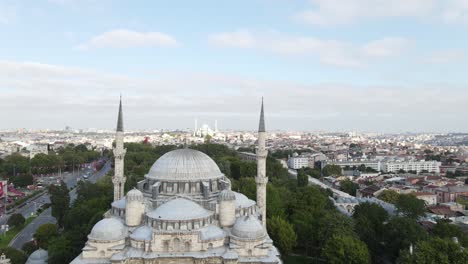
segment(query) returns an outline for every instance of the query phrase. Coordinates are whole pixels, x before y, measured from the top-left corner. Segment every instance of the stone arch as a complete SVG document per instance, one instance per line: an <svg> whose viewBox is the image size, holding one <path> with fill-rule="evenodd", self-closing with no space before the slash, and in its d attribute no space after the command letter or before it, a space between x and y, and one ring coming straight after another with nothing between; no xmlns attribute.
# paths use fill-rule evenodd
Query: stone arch
<svg viewBox="0 0 468 264"><path fill-rule="evenodd" d="M191 248L191 245L189 241L186 241L184 245L185 245L185 250L186 252L190 252Z"/></svg>
<svg viewBox="0 0 468 264"><path fill-rule="evenodd" d="M169 241L164 241L163 246L165 252L168 252L169 250Z"/></svg>
<svg viewBox="0 0 468 264"><path fill-rule="evenodd" d="M179 238L174 238L173 243L173 247L174 251L180 251L181 246L181 242Z"/></svg>

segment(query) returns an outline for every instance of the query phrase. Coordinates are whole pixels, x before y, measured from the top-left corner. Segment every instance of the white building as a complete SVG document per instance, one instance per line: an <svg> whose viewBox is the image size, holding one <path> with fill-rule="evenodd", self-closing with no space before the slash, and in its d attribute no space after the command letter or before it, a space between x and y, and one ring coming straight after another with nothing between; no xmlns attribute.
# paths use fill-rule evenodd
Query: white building
<svg viewBox="0 0 468 264"><path fill-rule="evenodd" d="M391 172L395 173L401 171L399 170L403 170L407 172L410 171L415 171L418 173L423 172L421 171L426 171L430 173L440 173L440 169L441 163L437 161L387 161L389 162L384 162L382 165L382 170L387 173Z"/></svg>
<svg viewBox="0 0 468 264"><path fill-rule="evenodd" d="M337 165L341 167L342 168L349 167L351 168L356 167L356 168L362 165L364 165L367 167L369 167L377 171L378 172L380 172L382 168L381 163L380 161L332 161L334 162L330 162L330 164Z"/></svg>
<svg viewBox="0 0 468 264"><path fill-rule="evenodd" d="M266 186L268 179L265 174L266 163L265 128L262 113L259 131L259 143L257 155L257 202L248 199L245 195L232 191L230 181L211 158L202 152L190 149L179 149L166 153L155 162L143 180L137 183L137 189L130 190L125 197L119 197L121 180L114 180L116 195L111 210L106 214L106 218L100 221L93 227L81 254L73 260L72 264L90 263L109 264L229 264L245 263L252 264L282 264L278 251L266 231Z"/></svg>
<svg viewBox="0 0 468 264"><path fill-rule="evenodd" d="M299 169L307 167L309 167L309 161L308 157L302 156L296 154L289 158L287 162L288 163L288 167L292 169Z"/></svg>

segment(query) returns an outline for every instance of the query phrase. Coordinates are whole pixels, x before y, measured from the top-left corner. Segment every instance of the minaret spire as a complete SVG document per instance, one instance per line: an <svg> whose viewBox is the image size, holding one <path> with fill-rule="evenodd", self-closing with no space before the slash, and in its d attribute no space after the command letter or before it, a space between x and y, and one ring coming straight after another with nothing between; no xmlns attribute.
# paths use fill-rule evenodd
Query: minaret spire
<svg viewBox="0 0 468 264"><path fill-rule="evenodd" d="M266 187L268 182L268 178L266 175L266 160L268 152L266 148L266 136L264 115L263 96L262 101L261 108L259 125L258 136L257 159L257 175L255 179L256 183L257 191L257 204L259 208L260 214L260 218L265 229L266 227Z"/></svg>
<svg viewBox="0 0 468 264"><path fill-rule="evenodd" d="M116 131L119 132L123 132L123 119L122 102L122 97L120 94L119 110L118 115L117 126Z"/></svg>
<svg viewBox="0 0 468 264"><path fill-rule="evenodd" d="M114 201L121 200L124 196L124 187L126 179L124 175L124 158L126 153L126 149L124 147L124 140L123 121L122 100L122 96L120 96L119 108L117 124L115 140L115 147L113 151L115 159L114 174L112 181L114 185Z"/></svg>
<svg viewBox="0 0 468 264"><path fill-rule="evenodd" d="M263 98L262 96L261 110L260 115L259 128L258 132L263 132L267 131L265 129L264 110Z"/></svg>

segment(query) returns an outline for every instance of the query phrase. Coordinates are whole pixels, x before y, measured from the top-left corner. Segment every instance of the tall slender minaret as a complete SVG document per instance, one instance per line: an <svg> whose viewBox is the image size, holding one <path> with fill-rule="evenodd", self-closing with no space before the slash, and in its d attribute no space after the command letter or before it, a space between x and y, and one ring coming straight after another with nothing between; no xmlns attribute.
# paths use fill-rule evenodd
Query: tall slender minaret
<svg viewBox="0 0 468 264"><path fill-rule="evenodd" d="M115 161L114 176L112 179L114 186L114 201L121 200L124 196L124 187L126 179L124 175L124 158L126 153L126 149L124 149L124 139L123 124L122 101L121 96L120 98L119 109L117 125L115 141L116 144L113 150Z"/></svg>
<svg viewBox="0 0 468 264"><path fill-rule="evenodd" d="M257 204L260 210L260 217L263 225L266 229L266 187L268 182L268 178L266 175L266 160L268 151L266 149L266 136L264 116L263 97L262 102L261 109L259 125L258 136L257 161L257 175L255 179L256 183L257 191Z"/></svg>

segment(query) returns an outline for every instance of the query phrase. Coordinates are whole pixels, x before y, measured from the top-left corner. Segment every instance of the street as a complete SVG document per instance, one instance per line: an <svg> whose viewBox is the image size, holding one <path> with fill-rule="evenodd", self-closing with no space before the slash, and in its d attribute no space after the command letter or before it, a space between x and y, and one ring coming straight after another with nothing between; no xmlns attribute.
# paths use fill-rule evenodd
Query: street
<svg viewBox="0 0 468 264"><path fill-rule="evenodd" d="M40 226L47 223L56 223L56 219L51 215L51 208L44 211L26 227L10 242L9 246L20 250L25 243L33 239L33 235ZM93 174L89 177L88 181L95 183L99 179L108 173L111 168L111 162L108 160L101 170ZM64 177L64 181L67 185L68 189L73 187L78 183L77 178L70 174L68 177ZM70 193L70 205L75 200L77 196L75 188ZM42 199L46 199L49 203L50 201L48 194L44 194ZM82 172L83 175L87 172ZM24 211L27 212L28 210Z"/></svg>

